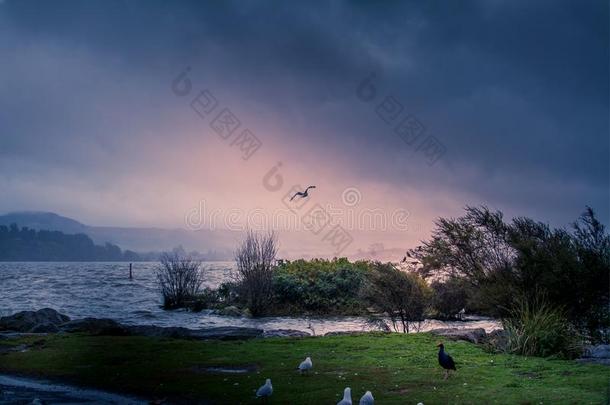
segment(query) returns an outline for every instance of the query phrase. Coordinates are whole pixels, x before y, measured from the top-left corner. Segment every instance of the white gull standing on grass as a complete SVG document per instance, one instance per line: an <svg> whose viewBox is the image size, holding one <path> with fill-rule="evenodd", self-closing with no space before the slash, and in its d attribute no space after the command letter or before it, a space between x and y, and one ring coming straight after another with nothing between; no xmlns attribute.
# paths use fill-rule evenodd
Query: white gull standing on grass
<svg viewBox="0 0 610 405"><path fill-rule="evenodd" d="M266 380L265 384L258 389L256 395L258 397L267 398L271 396L273 392L273 388L271 383L271 379L266 379Z"/></svg>
<svg viewBox="0 0 610 405"><path fill-rule="evenodd" d="M374 398L371 392L372 391L366 391L366 392L361 398L359 402L359 405L374 405Z"/></svg>
<svg viewBox="0 0 610 405"><path fill-rule="evenodd" d="M304 361L299 364L298 368L301 373L309 371L313 366L312 361L310 357L307 357Z"/></svg>
<svg viewBox="0 0 610 405"><path fill-rule="evenodd" d="M338 405L352 405L351 392L351 391L350 387L346 387L344 390L344 392L343 399L336 404Z"/></svg>

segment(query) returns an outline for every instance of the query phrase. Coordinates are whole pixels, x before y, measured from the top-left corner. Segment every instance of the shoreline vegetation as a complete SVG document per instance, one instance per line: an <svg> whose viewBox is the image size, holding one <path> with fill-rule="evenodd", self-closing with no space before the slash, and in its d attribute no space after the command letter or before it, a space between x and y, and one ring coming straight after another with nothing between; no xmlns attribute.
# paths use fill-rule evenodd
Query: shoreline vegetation
<svg viewBox="0 0 610 405"><path fill-rule="evenodd" d="M410 332L426 319L458 319L466 313L488 316L502 321L507 337L499 351L546 357L577 358L586 344L609 343L610 315L607 310L610 303L610 237L591 209L587 208L569 230L555 229L529 218L519 217L507 223L500 212L483 207L466 207L463 217L437 220L431 239L408 251L400 264L365 261L351 262L345 258L302 260L275 260L278 239L274 233L261 234L249 231L236 252L237 269L231 281L223 283L216 289L201 289L204 275L199 262L175 254L163 256L157 272L165 309L186 308L196 311L210 308L220 314L252 317L285 315L316 316L356 315L368 317L371 325L383 331Z"/></svg>

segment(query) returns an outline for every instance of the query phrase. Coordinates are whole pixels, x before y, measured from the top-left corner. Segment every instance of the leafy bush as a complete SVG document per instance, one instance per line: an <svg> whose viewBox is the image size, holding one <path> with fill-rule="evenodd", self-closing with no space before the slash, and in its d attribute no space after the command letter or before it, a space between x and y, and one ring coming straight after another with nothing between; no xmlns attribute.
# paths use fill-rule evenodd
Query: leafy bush
<svg viewBox="0 0 610 405"><path fill-rule="evenodd" d="M310 261L298 260L292 262L286 261L282 262L275 268L273 281L274 307L276 313L304 312L320 314L334 313L355 314L363 313L365 309L363 304L360 300L360 291L366 274L369 270L369 264L363 261L352 263L345 258L331 260L315 259Z"/></svg>
<svg viewBox="0 0 610 405"><path fill-rule="evenodd" d="M208 288L204 288L202 291L187 302L187 307L193 311L198 312L204 309L208 309L216 307L221 301L221 299L218 290Z"/></svg>
<svg viewBox="0 0 610 405"><path fill-rule="evenodd" d="M582 350L582 338L568 321L563 311L554 308L545 303L538 300L534 304L530 304L527 300L523 299L511 310L511 316L503 320L503 325L507 335L507 350L513 353L529 356L538 356L542 357L555 356L563 358L576 358Z"/></svg>
<svg viewBox="0 0 610 405"><path fill-rule="evenodd" d="M160 259L160 263L155 269L157 281L159 287L163 298L163 306L165 309L188 308L199 292L203 281L203 275L200 262L191 259L187 257L181 257L175 253L164 253Z"/></svg>
<svg viewBox="0 0 610 405"><path fill-rule="evenodd" d="M394 330L408 333L410 329L410 324L423 321L425 313L430 304L431 290L422 277L416 274L399 270L390 263L373 263L371 271L368 276L367 285L364 291L364 297L373 308L389 317Z"/></svg>

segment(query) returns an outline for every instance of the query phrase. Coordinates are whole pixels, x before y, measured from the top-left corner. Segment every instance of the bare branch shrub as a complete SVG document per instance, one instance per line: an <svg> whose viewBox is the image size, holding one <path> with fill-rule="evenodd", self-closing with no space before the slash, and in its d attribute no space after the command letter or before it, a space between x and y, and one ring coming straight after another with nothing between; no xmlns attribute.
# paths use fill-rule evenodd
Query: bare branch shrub
<svg viewBox="0 0 610 405"><path fill-rule="evenodd" d="M188 257L182 257L175 253L164 253L160 259L160 263L155 269L157 280L163 299L163 307L166 309L172 309L188 307L193 301L200 291L203 281L203 273L201 269L201 262L192 259Z"/></svg>
<svg viewBox="0 0 610 405"><path fill-rule="evenodd" d="M244 240L235 253L235 259L237 263L237 268L236 281L238 282L241 296L253 316L261 316L272 300L273 275L273 265L277 252L277 241L276 234L272 232L267 234L259 234L249 230Z"/></svg>

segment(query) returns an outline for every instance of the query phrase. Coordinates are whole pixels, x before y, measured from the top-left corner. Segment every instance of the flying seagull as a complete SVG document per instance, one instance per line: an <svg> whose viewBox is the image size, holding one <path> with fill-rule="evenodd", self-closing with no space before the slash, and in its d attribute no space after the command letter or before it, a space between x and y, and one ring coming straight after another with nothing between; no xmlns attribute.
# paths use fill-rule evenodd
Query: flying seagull
<svg viewBox="0 0 610 405"><path fill-rule="evenodd" d="M347 386L344 390L344 395L342 400L337 403L337 405L352 405L351 393L351 389L348 387Z"/></svg>
<svg viewBox="0 0 610 405"><path fill-rule="evenodd" d="M270 379L266 379L266 380L265 384L258 389L256 393L256 397L265 399L271 396L273 392L273 388Z"/></svg>
<svg viewBox="0 0 610 405"><path fill-rule="evenodd" d="M316 188L316 186L310 186L306 188L304 192L296 192L292 197L290 200L291 202L295 197L299 196L303 198L308 197L308 190L312 188Z"/></svg>
<svg viewBox="0 0 610 405"><path fill-rule="evenodd" d="M309 371L313 366L312 361L310 357L307 357L303 362L302 361L298 367L298 368L301 373Z"/></svg>
<svg viewBox="0 0 610 405"><path fill-rule="evenodd" d="M359 405L374 405L374 398L371 392L372 391L366 391L366 392L361 398L359 402Z"/></svg>
<svg viewBox="0 0 610 405"><path fill-rule="evenodd" d="M448 378L450 370L456 370L455 364L453 359L450 355L445 352L443 343L440 343L436 346L439 347L438 359L439 363L445 370L445 375L444 379L446 380Z"/></svg>

